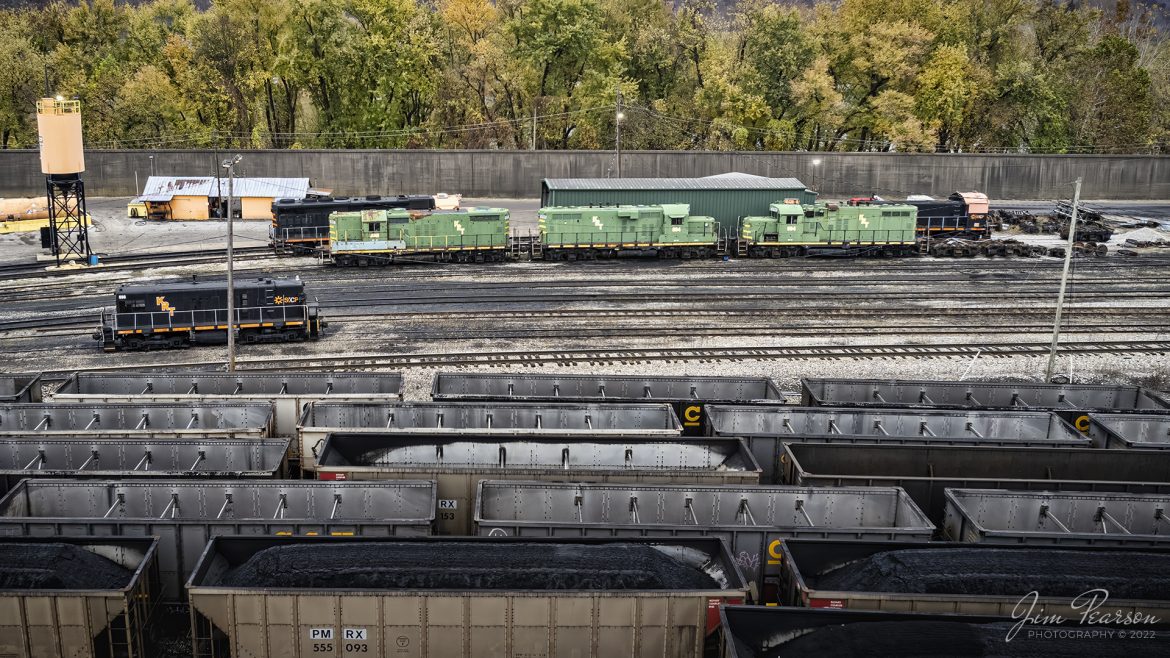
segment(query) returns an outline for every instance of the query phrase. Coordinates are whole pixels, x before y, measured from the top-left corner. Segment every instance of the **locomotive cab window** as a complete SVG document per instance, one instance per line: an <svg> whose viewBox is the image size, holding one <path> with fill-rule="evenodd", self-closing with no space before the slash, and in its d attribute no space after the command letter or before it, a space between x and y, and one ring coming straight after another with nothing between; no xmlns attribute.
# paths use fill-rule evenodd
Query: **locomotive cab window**
<svg viewBox="0 0 1170 658"><path fill-rule="evenodd" d="M794 225L798 224L799 220L799 216L795 215L786 216L786 225Z"/></svg>
<svg viewBox="0 0 1170 658"><path fill-rule="evenodd" d="M671 218L671 226L682 226L684 222L684 219L680 217Z"/></svg>

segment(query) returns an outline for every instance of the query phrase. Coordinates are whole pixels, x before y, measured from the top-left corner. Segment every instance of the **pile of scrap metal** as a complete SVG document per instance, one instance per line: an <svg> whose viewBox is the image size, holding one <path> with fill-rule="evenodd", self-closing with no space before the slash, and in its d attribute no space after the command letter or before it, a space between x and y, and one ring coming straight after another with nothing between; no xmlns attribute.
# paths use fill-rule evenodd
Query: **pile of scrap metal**
<svg viewBox="0 0 1170 658"><path fill-rule="evenodd" d="M1008 210L998 209L992 212L991 221L996 230L1003 230L1009 227L1016 227L1022 232L1028 234L1059 234L1062 239L1068 239L1068 229L1071 217L1071 203L1058 200L1052 214L1034 214L1025 210ZM1078 209L1078 220L1074 240L1078 242L1107 242L1112 236L1114 228L1100 211L1081 205Z"/></svg>
<svg viewBox="0 0 1170 658"><path fill-rule="evenodd" d="M932 242L927 249L931 256L942 257L972 257L976 256L997 257L1036 257L1048 255L1050 250L1044 246L1028 244L1017 240L983 240L979 241L953 238L944 240Z"/></svg>
<svg viewBox="0 0 1170 658"><path fill-rule="evenodd" d="M1074 240L1078 242L1106 242L1111 238L1114 231L1101 212L1083 204L1078 206L1078 218ZM1068 239L1068 229L1072 214L1072 204L1064 201L1058 201L1053 214L1060 220L1060 235L1062 239Z"/></svg>

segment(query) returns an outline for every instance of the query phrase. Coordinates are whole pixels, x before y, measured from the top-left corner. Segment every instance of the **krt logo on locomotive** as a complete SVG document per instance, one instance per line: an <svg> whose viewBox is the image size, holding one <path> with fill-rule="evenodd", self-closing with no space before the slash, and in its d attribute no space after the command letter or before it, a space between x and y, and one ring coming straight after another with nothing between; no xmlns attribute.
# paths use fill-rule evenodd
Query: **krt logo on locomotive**
<svg viewBox="0 0 1170 658"><path fill-rule="evenodd" d="M155 301L156 305L160 308L160 310L168 312L173 317L175 308L166 300L164 296L156 296Z"/></svg>

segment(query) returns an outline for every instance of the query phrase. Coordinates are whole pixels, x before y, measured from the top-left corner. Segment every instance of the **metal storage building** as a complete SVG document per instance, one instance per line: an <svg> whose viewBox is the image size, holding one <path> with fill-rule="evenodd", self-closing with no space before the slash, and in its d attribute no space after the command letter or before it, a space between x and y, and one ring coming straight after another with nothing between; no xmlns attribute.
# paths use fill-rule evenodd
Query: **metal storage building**
<svg viewBox="0 0 1170 658"><path fill-rule="evenodd" d="M643 205L667 203L690 203L691 214L716 217L724 229L736 229L740 216L768 215L770 204L789 198L796 198L802 203L814 203L817 194L795 178L773 178L733 172L725 174L698 178L597 178L543 179L541 185L541 206L616 205Z"/></svg>

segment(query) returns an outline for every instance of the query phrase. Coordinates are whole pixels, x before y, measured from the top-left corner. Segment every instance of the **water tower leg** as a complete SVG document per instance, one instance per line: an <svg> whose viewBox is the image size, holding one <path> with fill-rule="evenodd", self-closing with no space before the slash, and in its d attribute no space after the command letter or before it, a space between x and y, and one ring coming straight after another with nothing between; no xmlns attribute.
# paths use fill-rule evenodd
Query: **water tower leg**
<svg viewBox="0 0 1170 658"><path fill-rule="evenodd" d="M50 228L52 232L52 251L58 266L63 262L75 258L79 259L82 264L88 264L91 252L88 239L87 218L84 185L79 175L46 175L47 192L50 212Z"/></svg>

